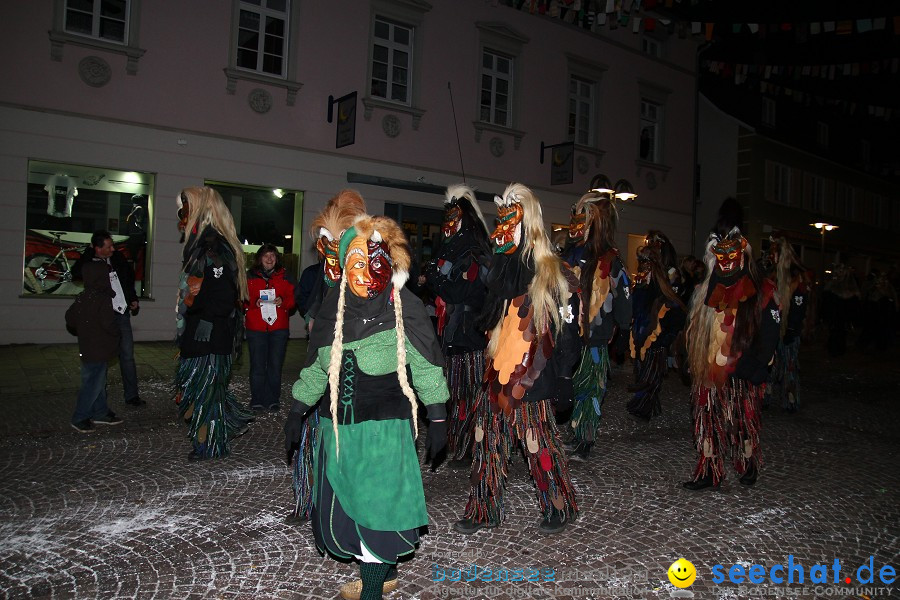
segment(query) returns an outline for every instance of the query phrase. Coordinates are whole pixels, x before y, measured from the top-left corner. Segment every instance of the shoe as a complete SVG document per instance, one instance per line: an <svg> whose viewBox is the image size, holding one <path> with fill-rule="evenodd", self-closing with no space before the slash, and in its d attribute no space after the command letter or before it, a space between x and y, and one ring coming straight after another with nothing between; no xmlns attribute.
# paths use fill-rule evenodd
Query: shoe
<svg viewBox="0 0 900 600"><path fill-rule="evenodd" d="M362 586L362 579L358 579L343 585L340 589L340 597L346 600L359 600L361 596ZM397 589L398 583L398 577L383 583L382 593L387 594Z"/></svg>
<svg viewBox="0 0 900 600"><path fill-rule="evenodd" d="M111 410L105 417L96 418L92 420L95 425L115 425L122 424L123 420L115 415Z"/></svg>
<svg viewBox="0 0 900 600"><path fill-rule="evenodd" d="M589 451L584 449L579 448L573 452L567 457L570 462L587 462L589 457Z"/></svg>
<svg viewBox="0 0 900 600"><path fill-rule="evenodd" d="M146 405L146 402L139 397L136 397L125 400L125 404L131 406L136 407L140 407Z"/></svg>
<svg viewBox="0 0 900 600"><path fill-rule="evenodd" d="M758 476L758 470L755 463L750 463L743 476L740 477L739 482L744 485L750 486L754 485L757 480Z"/></svg>
<svg viewBox="0 0 900 600"><path fill-rule="evenodd" d="M693 491L702 490L707 488L718 489L718 484L713 484L713 479L711 475L706 476L697 480L687 481L682 484L684 488Z"/></svg>
<svg viewBox="0 0 900 600"><path fill-rule="evenodd" d="M468 535L472 534L483 528L493 528L497 526L494 524L483 522L477 522L470 518L465 518L453 523L453 529L457 532Z"/></svg>
<svg viewBox="0 0 900 600"><path fill-rule="evenodd" d="M250 427L250 422L245 423L238 429L235 432L232 436L232 439L240 437L247 433Z"/></svg>
<svg viewBox="0 0 900 600"><path fill-rule="evenodd" d="M252 409L254 413L260 413L265 411L265 407L261 405L257 404L253 404L255 405L251 405L251 409Z"/></svg>
<svg viewBox="0 0 900 600"><path fill-rule="evenodd" d="M190 462L200 461L206 459L206 456L199 454L196 451L190 450L187 456L187 460Z"/></svg>
<svg viewBox="0 0 900 600"><path fill-rule="evenodd" d="M94 426L90 420L84 420L76 423L72 423L71 425L74 429L80 433L89 433L94 430Z"/></svg>
<svg viewBox="0 0 900 600"><path fill-rule="evenodd" d="M291 525L298 525L304 523L308 520L307 518L292 512L284 520L285 523Z"/></svg>
<svg viewBox="0 0 900 600"><path fill-rule="evenodd" d="M553 509L551 515L543 519L539 525L539 531L544 534L549 535L559 533L563 531L566 528L568 520L565 513L556 509Z"/></svg>
<svg viewBox="0 0 900 600"><path fill-rule="evenodd" d="M281 405L276 403L269 406L268 409L269 412L276 413L280 411L281 409Z"/></svg>
<svg viewBox="0 0 900 600"><path fill-rule="evenodd" d="M652 417L649 416L641 415L634 413L628 412L627 415L633 420L640 423L649 423Z"/></svg>

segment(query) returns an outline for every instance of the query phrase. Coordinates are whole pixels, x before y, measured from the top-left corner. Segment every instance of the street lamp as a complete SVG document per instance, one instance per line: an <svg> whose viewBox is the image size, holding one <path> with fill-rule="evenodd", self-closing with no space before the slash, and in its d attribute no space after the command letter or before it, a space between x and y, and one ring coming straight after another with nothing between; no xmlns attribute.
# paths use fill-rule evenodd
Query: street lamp
<svg viewBox="0 0 900 600"><path fill-rule="evenodd" d="M826 231L831 231L838 228L839 226L823 222L818 222L814 223L810 223L810 225L820 230L821 246L821 251L822 282L824 283L826 266L825 257L825 235Z"/></svg>
<svg viewBox="0 0 900 600"><path fill-rule="evenodd" d="M590 191L596 192L607 196L611 199L619 200L626 202L633 200L637 196L631 183L625 179L620 179L613 185L609 177L604 174L598 174L592 179L589 187Z"/></svg>

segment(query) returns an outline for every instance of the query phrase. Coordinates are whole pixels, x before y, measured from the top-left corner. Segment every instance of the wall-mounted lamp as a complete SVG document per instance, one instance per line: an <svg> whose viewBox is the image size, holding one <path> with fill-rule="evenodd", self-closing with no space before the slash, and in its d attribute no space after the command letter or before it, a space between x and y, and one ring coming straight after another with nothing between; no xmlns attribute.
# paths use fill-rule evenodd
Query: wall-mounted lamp
<svg viewBox="0 0 900 600"><path fill-rule="evenodd" d="M591 181L589 190L608 196L611 199L627 202L636 198L637 196L631 183L625 179L620 179L613 185L609 177L604 174L597 174Z"/></svg>
<svg viewBox="0 0 900 600"><path fill-rule="evenodd" d="M277 188L272 190L273 194L279 199L283 197L285 193L283 189Z"/></svg>

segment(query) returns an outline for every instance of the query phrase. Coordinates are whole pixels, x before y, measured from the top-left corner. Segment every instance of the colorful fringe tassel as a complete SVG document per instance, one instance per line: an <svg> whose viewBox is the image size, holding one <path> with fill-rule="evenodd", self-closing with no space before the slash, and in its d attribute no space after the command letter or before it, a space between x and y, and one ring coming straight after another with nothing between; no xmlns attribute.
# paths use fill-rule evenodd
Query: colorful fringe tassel
<svg viewBox="0 0 900 600"><path fill-rule="evenodd" d="M788 344L781 342L777 345L774 360L763 400L764 406L769 406L773 403L780 403L783 409L792 411L799 408L799 375L800 367L799 360L800 338L798 337Z"/></svg>
<svg viewBox="0 0 900 600"><path fill-rule="evenodd" d="M643 419L648 420L661 414L661 402L660 395L663 379L668 370L667 349L660 346L648 350L643 359L634 359L635 392L633 397L627 404L627 409L629 413Z"/></svg>
<svg viewBox="0 0 900 600"><path fill-rule="evenodd" d="M477 417L473 450L473 463L470 477L471 489L464 516L477 522L499 524L505 519L504 498L508 469L514 447L520 447L524 451L531 476L535 485L538 502L543 516L549 519L554 509L566 513L567 517L574 517L577 512L574 489L569 475L566 457L559 443L559 436L552 407L549 399L533 402L525 402L508 415L502 411L492 411L487 393L481 392L477 398Z"/></svg>
<svg viewBox="0 0 900 600"><path fill-rule="evenodd" d="M575 399L571 422L574 432L576 444L589 447L594 443L601 418L601 409L606 395L608 375L610 367L608 349L605 344L600 347L584 347L580 364L574 376L573 381Z"/></svg>
<svg viewBox="0 0 900 600"><path fill-rule="evenodd" d="M206 458L223 457L229 455L229 440L239 434L253 418L252 413L246 410L236 399L228 387L230 380L232 359L230 355L210 355L182 359L181 357L175 380L176 393L175 400L180 416L189 427L189 436L192 441L195 453Z"/></svg>
<svg viewBox="0 0 900 600"><path fill-rule="evenodd" d="M292 472L293 488L295 504L292 514L305 520L310 519L312 507L313 467L313 458L315 454L317 429L319 424L319 417L318 410L312 409L304 419L304 426L299 448Z"/></svg>
<svg viewBox="0 0 900 600"><path fill-rule="evenodd" d="M737 473L743 475L752 462L758 468L763 465L759 444L759 437L761 425L760 412L763 388L731 377L721 389L697 386L692 390L692 406L694 422L694 443L699 456L693 475L695 481L711 474L715 486L724 478L724 458L726 452L730 452L730 457Z"/></svg>
<svg viewBox="0 0 900 600"><path fill-rule="evenodd" d="M460 461L471 448L472 439L475 423L475 401L480 389L484 371L484 358L482 349L470 352L451 355L448 358L447 379L450 395L447 412L448 416L448 459Z"/></svg>

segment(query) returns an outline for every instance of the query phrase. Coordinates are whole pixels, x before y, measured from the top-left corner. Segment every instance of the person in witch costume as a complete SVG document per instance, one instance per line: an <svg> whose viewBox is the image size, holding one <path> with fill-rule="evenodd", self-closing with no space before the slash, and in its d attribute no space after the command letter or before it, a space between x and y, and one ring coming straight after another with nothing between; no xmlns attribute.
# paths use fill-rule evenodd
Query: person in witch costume
<svg viewBox="0 0 900 600"><path fill-rule="evenodd" d="M403 287L409 273L410 255L405 236L397 223L385 217L364 217L340 237L339 262L343 269L337 293L325 295L311 333L307 361L292 389L294 401L285 426L288 460L303 431L303 414L325 397L318 410L322 423L316 433L311 524L318 549L340 559L359 559L361 579L341 588L343 597L377 598L396 587L395 565L399 557L413 552L419 539L419 529L428 523L420 468L416 451L417 396L426 407L430 421L426 443L427 455L436 456L446 444L446 401L450 398L443 372L443 360L434 329L421 301Z"/></svg>
<svg viewBox="0 0 900 600"><path fill-rule="evenodd" d="M675 268L676 255L672 244L660 230L649 230L644 245L637 250L638 267L633 292L634 318L630 343L630 352L633 360L635 384L629 388L635 394L626 406L629 414L639 420L648 421L654 416L661 414L660 392L663 378L667 372L670 347L685 327L687 307L673 287L671 273Z"/></svg>
<svg viewBox="0 0 900 600"><path fill-rule="evenodd" d="M316 249L322 266L320 275L311 293L313 297L307 314L312 326L324 297L336 290L341 279L342 269L338 258L340 237L357 220L365 216L365 202L357 190L345 189L330 199L326 206L312 222L311 231L316 240ZM286 520L290 523L308 521L312 509L313 461L315 453L316 429L319 423L318 411L310 411L304 418L302 433L298 441L297 451L292 470L292 486L294 494L294 505Z"/></svg>
<svg viewBox="0 0 900 600"><path fill-rule="evenodd" d="M692 479L683 483L685 489L696 490L718 487L724 477L725 456L727 451L742 484L752 485L756 482L762 462L759 443L761 422L760 415L763 387L768 378L768 366L771 361L779 338L780 314L774 295L774 284L760 276L752 258L751 247L741 232L741 208L734 199L728 199L723 203L717 225L707 241L704 259L708 268L706 278L695 290L692 300L686 337L692 382L691 402L694 442L698 457Z"/></svg>
<svg viewBox="0 0 900 600"><path fill-rule="evenodd" d="M477 396L470 492L463 519L454 524L454 530L469 535L484 527L497 527L505 517L504 497L508 466L514 448L521 447L525 454L542 515L540 531L546 534L560 533L577 513L575 491L569 474L567 459L561 446L552 401L556 399L559 410L572 403L572 375L581 350L577 318L579 307L576 278L555 253L545 228L539 201L530 189L520 183L512 183L494 200L498 207L497 226L493 232L494 256L486 280L488 295L480 326L491 332L482 387Z"/></svg>
<svg viewBox="0 0 900 600"><path fill-rule="evenodd" d="M190 461L228 456L230 439L244 433L253 418L252 413L236 400L229 388L232 361L240 352L243 334L243 316L242 303L248 301L248 294L243 250L235 232L232 216L218 192L209 187L190 187L183 190L177 200L182 234L187 234L183 252L183 264L179 280L176 325L180 357L175 379L175 401L181 418L188 425L192 448L188 455Z"/></svg>
<svg viewBox="0 0 900 600"><path fill-rule="evenodd" d="M780 338L776 347L775 358L762 403L766 407L772 403L773 399L789 412L795 412L799 407L799 358L800 340L804 325L809 295L809 283L806 277L806 268L800 263L787 239L783 236L770 237L770 248L763 262L769 278L775 282L776 296L781 312Z"/></svg>
<svg viewBox="0 0 900 600"><path fill-rule="evenodd" d="M608 194L592 191L581 197L573 207L568 239L583 239L581 257L576 264L570 264L579 282L585 300L579 318L580 331L584 347L579 365L573 379L574 391L574 406L570 422L574 432L570 460L586 461L594 444L601 417L601 409L606 393L610 366L608 346L616 331L627 332L632 318L632 306L628 276L614 243L619 215L614 202Z"/></svg>
<svg viewBox="0 0 900 600"><path fill-rule="evenodd" d="M476 329L474 323L483 305L486 293L484 278L490 258L490 244L484 219L472 189L462 184L447 187L444 220L442 227L443 240L434 263L426 271L426 280L435 296L437 324L437 330L447 364L446 372L450 395L448 407L448 456L452 467L468 467L472 462L464 457L470 453L474 426L474 401L482 380L484 369L484 349L487 344L486 332Z"/></svg>

